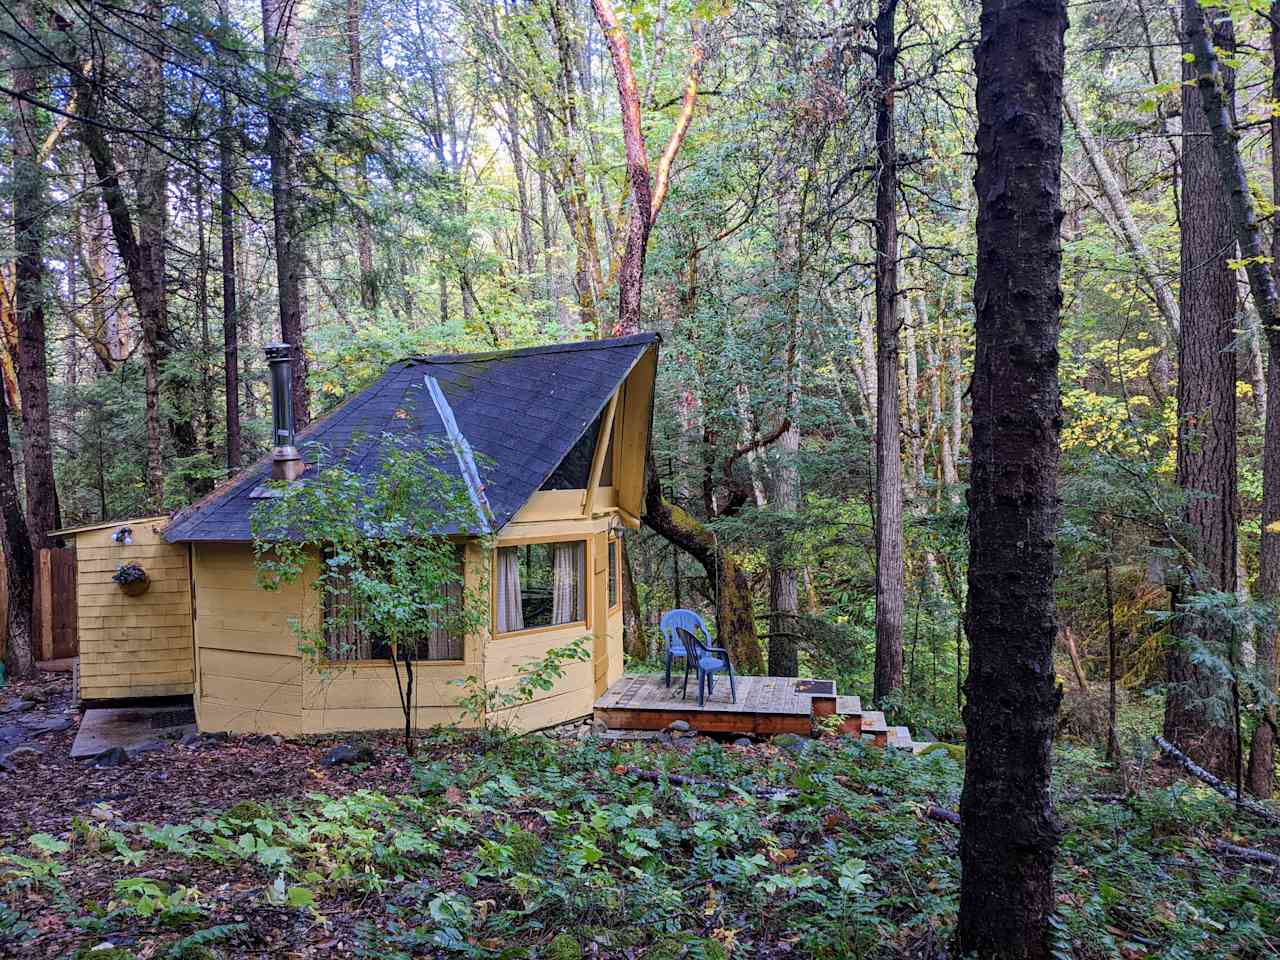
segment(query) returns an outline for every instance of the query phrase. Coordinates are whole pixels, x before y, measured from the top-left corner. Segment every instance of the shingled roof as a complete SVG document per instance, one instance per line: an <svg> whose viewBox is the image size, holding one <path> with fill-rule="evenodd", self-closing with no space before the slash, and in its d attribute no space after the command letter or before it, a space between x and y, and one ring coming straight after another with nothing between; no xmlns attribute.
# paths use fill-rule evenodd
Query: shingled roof
<svg viewBox="0 0 1280 960"><path fill-rule="evenodd" d="M437 379L464 435L479 458L490 465L483 472L496 529L501 529L543 484L600 413L643 354L660 340L654 333L489 353L408 358L393 364L379 380L300 432L297 443L306 458L308 445L319 444L332 456L363 473L375 470L377 441L385 434L431 438L447 445L446 430L424 385L425 374ZM166 542L252 540L250 514L261 501L249 495L270 478L270 458L266 456L176 515L163 531Z"/></svg>

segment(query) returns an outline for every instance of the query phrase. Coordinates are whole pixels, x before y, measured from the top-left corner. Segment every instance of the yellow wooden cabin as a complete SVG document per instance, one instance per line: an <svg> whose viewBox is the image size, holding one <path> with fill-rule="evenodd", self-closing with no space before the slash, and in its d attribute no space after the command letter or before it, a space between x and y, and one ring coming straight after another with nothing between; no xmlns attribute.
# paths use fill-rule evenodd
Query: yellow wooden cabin
<svg viewBox="0 0 1280 960"><path fill-rule="evenodd" d="M416 664L415 719L419 727L460 721L460 687L449 682L476 675L489 684L511 684L519 664L578 637L591 637L592 662L572 664L552 691L521 707L509 719L518 729L535 729L591 714L593 701L623 673L620 544L625 529L637 527L642 508L658 346L657 335L647 335L483 354L413 358L394 364L378 381L308 427L292 442L287 391L287 349L272 358L277 447L265 458L172 517L148 517L72 529L77 555L81 698L88 703L192 695L200 730L294 734L395 728L403 722L394 673L374 640L356 643L340 664L320 665L302 653L290 621L319 624L321 599L308 580L270 592L257 585L250 516L275 477L305 483L305 451L314 443L354 464L368 453L369 437L387 432L465 442L488 464L482 491L492 515L495 550L473 535L457 534L466 589L489 585L489 629L462 637L433 636ZM133 596L112 579L122 563L144 568L150 587Z"/></svg>

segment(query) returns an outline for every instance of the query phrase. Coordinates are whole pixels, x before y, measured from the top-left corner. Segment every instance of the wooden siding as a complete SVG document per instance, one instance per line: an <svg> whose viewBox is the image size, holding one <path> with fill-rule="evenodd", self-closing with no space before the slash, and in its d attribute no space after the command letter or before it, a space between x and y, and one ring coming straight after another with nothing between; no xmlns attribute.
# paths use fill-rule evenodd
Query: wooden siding
<svg viewBox="0 0 1280 960"><path fill-rule="evenodd" d="M195 592L195 636L198 672L195 705L201 731L263 732L295 734L302 730L302 660L297 636L289 624L292 618L305 624L315 605L307 603L306 574L296 583L271 592L257 586L253 547L244 543L196 543L192 545Z"/></svg>
<svg viewBox="0 0 1280 960"><path fill-rule="evenodd" d="M189 694L193 692L194 669L189 557L187 545L167 545L160 537L164 519L132 520L76 533L77 595L81 698L95 700ZM132 562L140 564L152 580L148 591L137 597L126 596L112 578L120 564ZM114 543L111 535L122 526L132 527L132 545Z"/></svg>
<svg viewBox="0 0 1280 960"><path fill-rule="evenodd" d="M363 662L347 664L336 663L321 671L312 664L304 664L301 724L303 731L311 733L401 728L404 722L394 667L384 662ZM462 661L431 662L419 661L414 664L414 722L419 728L462 721L461 712L455 704L466 693L460 685L452 682L483 674L482 653L485 636L474 634L464 639ZM468 542L464 549L464 592L467 597L488 597L488 582L484 556L478 543Z"/></svg>

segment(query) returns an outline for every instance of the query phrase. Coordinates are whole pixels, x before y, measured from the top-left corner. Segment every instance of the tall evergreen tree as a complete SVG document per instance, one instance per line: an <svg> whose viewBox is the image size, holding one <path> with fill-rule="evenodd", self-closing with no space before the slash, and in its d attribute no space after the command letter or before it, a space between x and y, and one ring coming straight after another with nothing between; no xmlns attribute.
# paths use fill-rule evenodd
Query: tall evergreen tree
<svg viewBox="0 0 1280 960"><path fill-rule="evenodd" d="M1048 921L1054 909L1053 866L1059 829L1050 798L1051 747L1059 698L1054 673L1057 482L1061 417L1058 374L1060 320L1062 109L1066 6L1064 0L983 0L977 51L977 269L974 292L976 319L969 510L970 565L966 625L971 651L964 714L968 738L961 808L961 896L958 938L961 954L994 960L1048 959Z"/></svg>

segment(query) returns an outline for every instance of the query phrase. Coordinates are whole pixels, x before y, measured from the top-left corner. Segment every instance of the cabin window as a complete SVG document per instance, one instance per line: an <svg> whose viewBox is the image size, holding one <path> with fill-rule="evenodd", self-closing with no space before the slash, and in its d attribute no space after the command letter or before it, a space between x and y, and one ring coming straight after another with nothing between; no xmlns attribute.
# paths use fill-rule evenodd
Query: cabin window
<svg viewBox="0 0 1280 960"><path fill-rule="evenodd" d="M497 552L495 620L498 634L577 623L586 623L588 594L586 568L586 540L570 540L500 547Z"/></svg>
<svg viewBox="0 0 1280 960"><path fill-rule="evenodd" d="M393 652L391 640L370 623L358 597L354 596L350 586L350 578L339 576L330 582L331 589L325 591L323 603L325 655L330 662L383 661L391 659ZM401 640L413 645L412 659L416 661L459 661L464 659L464 637L460 625L463 609L463 551L458 547L458 579L446 588L446 606L423 623L419 634Z"/></svg>
<svg viewBox="0 0 1280 960"><path fill-rule="evenodd" d="M611 611L620 605L619 577L621 541L611 535L608 542L608 605Z"/></svg>

